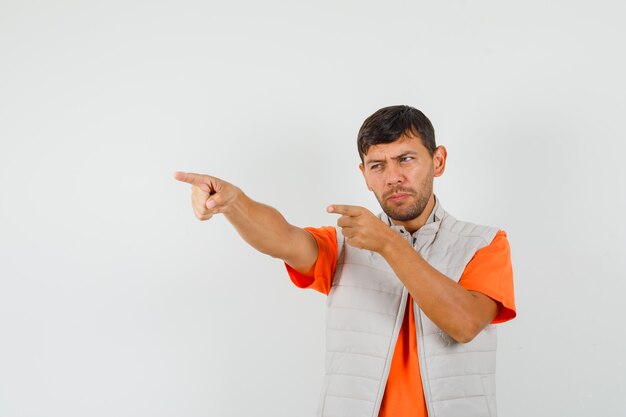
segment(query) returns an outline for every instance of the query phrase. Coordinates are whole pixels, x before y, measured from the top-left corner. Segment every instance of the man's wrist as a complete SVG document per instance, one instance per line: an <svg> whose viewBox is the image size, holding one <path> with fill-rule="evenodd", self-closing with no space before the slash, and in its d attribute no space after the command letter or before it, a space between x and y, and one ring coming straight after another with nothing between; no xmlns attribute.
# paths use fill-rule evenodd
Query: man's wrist
<svg viewBox="0 0 626 417"><path fill-rule="evenodd" d="M379 253L386 259L392 254L397 252L399 248L403 245L407 243L405 239L399 234L394 231L389 227L382 240L382 245Z"/></svg>
<svg viewBox="0 0 626 417"><path fill-rule="evenodd" d="M236 215L241 212L245 210L246 201L247 197L240 188L230 185L233 189L229 191L230 197L227 203L224 208L223 214L228 216L231 215Z"/></svg>

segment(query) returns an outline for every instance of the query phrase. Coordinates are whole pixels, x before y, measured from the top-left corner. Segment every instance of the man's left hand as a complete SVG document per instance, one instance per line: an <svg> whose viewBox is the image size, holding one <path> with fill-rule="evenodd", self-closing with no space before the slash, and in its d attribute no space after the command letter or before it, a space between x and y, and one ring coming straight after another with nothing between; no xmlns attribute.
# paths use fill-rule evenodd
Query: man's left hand
<svg viewBox="0 0 626 417"><path fill-rule="evenodd" d="M337 225L341 228L347 243L352 246L381 253L385 247L397 234L376 216L366 208L358 206L346 205L331 205L327 207L327 212L341 215L337 221Z"/></svg>

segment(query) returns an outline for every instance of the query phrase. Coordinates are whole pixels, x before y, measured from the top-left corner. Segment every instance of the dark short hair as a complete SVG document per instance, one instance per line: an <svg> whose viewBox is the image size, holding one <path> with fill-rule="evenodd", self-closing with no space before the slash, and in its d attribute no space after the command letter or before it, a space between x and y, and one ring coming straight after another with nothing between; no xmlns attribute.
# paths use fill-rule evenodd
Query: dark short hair
<svg viewBox="0 0 626 417"><path fill-rule="evenodd" d="M367 118L362 125L358 133L357 144L360 157L362 161L369 148L373 145L390 143L399 139L404 134L412 134L420 138L423 144L427 149L432 157L436 146L434 129L429 119L419 110L406 105L397 105L382 108L377 111Z"/></svg>

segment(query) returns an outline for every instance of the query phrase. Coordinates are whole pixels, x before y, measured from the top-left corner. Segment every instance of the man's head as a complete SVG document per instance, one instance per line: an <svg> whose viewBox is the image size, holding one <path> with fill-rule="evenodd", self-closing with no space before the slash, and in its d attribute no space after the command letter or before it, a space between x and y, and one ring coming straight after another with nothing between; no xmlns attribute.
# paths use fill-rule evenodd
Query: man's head
<svg viewBox="0 0 626 417"><path fill-rule="evenodd" d="M369 149L369 146L394 142L399 139L402 134L409 134L419 137L432 157L436 146L434 129L429 119L419 110L409 106L403 105L398 105L381 108L365 120L358 133L357 142L359 154L362 162Z"/></svg>
<svg viewBox="0 0 626 417"><path fill-rule="evenodd" d="M433 177L442 175L445 168L446 150L443 146L436 147L433 125L421 111L408 106L391 106L380 109L365 120L359 131L357 141L359 153L362 161L360 167L369 190L373 191L383 210L390 218L411 228L420 227L430 211L424 213L428 205L431 210L434 204L433 189Z"/></svg>

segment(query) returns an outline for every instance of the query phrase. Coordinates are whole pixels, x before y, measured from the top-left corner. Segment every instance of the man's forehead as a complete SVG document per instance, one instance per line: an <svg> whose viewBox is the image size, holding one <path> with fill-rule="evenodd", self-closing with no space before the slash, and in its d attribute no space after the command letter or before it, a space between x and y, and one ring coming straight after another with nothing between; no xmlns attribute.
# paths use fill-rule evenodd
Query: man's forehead
<svg viewBox="0 0 626 417"><path fill-rule="evenodd" d="M407 136L403 135L400 139L390 143L371 145L364 157L365 161L385 159L386 158L393 158L408 153L415 153L420 152L422 147L426 150L420 139L413 136Z"/></svg>

